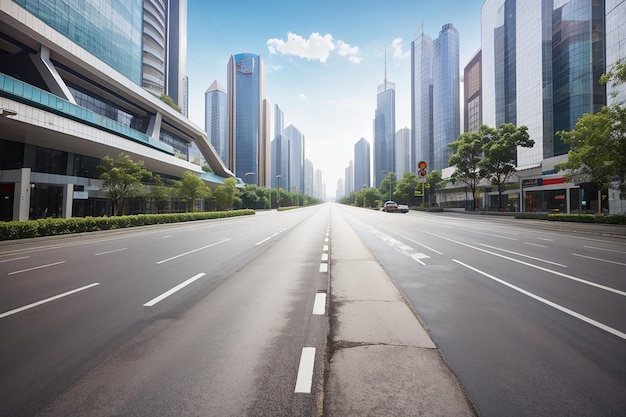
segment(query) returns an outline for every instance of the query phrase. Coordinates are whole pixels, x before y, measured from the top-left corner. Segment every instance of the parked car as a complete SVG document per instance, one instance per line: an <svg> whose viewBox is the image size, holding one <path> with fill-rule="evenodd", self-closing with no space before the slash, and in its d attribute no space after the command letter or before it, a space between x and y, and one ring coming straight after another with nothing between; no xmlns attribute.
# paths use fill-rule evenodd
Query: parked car
<svg viewBox="0 0 626 417"><path fill-rule="evenodd" d="M403 204L399 204L398 207L398 212L403 213L407 213L409 212L409 208L408 205Z"/></svg>
<svg viewBox="0 0 626 417"><path fill-rule="evenodd" d="M397 212L398 210L398 206L396 202L392 201L388 201L384 203L382 210L386 212Z"/></svg>

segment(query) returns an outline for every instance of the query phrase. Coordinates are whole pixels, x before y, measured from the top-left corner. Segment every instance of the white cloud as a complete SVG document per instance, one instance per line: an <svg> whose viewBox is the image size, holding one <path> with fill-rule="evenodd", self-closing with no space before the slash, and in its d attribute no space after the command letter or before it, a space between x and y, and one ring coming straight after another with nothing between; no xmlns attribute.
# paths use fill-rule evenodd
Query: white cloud
<svg viewBox="0 0 626 417"><path fill-rule="evenodd" d="M358 63L363 59L359 55L359 48L348 44L340 40L335 45L332 35L328 34L322 36L319 32L314 32L306 39L299 35L288 32L286 41L276 38L269 39L266 43L270 54L276 54L291 55L310 60L318 60L323 63L325 63L331 52L337 49L337 53L341 56L348 57L349 62Z"/></svg>
<svg viewBox="0 0 626 417"><path fill-rule="evenodd" d="M307 101L310 99L303 93L301 93L297 96L303 101Z"/></svg>
<svg viewBox="0 0 626 417"><path fill-rule="evenodd" d="M393 56L394 58L403 59L408 58L410 55L410 50L408 51L403 51L403 39L401 38L397 38L392 41L391 45L393 49Z"/></svg>
<svg viewBox="0 0 626 417"><path fill-rule="evenodd" d="M348 56L349 61L354 63L358 63L361 61L362 57L359 56L359 48L355 46L352 46L340 40L337 43L337 53L341 56Z"/></svg>
<svg viewBox="0 0 626 417"><path fill-rule="evenodd" d="M270 54L278 54L293 55L310 60L318 60L325 63L331 51L335 49L332 37L329 33L323 36L316 32L310 35L309 39L306 40L299 35L288 33L287 42L281 39L273 38L268 40L267 43Z"/></svg>

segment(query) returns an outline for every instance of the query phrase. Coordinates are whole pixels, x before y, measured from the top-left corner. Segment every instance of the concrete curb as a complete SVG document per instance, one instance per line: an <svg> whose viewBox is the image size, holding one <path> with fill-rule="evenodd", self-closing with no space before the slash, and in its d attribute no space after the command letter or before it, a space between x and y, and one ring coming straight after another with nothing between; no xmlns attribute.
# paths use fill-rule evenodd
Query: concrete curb
<svg viewBox="0 0 626 417"><path fill-rule="evenodd" d="M331 215L330 241L331 245L330 354L324 401L324 415L328 417L371 416L476 416L475 411L465 393L443 359L438 349L411 309L398 289L371 253L337 210L332 210Z"/></svg>

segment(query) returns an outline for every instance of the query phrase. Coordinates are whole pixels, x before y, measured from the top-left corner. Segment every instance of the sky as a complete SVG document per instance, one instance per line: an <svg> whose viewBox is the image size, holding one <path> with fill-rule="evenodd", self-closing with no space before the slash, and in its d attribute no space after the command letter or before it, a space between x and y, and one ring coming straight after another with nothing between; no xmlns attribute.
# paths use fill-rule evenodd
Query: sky
<svg viewBox="0 0 626 417"><path fill-rule="evenodd" d="M363 137L369 142L373 158L373 120L376 107L377 87L386 79L396 85L396 130L410 126L410 45L422 24L424 33L435 40L444 24L452 23L460 33L460 73L480 47L480 14L483 0L401 0L373 1L369 0L265 1L251 0L225 1L188 0L187 74L189 78L189 119L204 129L204 93L215 80L227 88L227 64L230 56L240 53L253 53L262 56L265 72L265 98L270 101L272 110L271 121L273 138L274 104L278 105L284 113L285 128L292 123L305 135L305 155L322 174L328 198L335 196L338 179L343 178L345 169L354 157L354 144Z"/></svg>

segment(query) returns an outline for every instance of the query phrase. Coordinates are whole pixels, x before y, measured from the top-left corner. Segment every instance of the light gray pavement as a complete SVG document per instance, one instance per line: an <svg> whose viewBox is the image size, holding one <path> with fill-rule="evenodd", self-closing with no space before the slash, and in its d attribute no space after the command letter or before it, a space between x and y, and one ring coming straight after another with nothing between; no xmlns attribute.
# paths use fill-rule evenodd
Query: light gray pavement
<svg viewBox="0 0 626 417"><path fill-rule="evenodd" d="M401 293L371 253L337 210L333 210L331 216L330 239L331 258L330 277L331 296L330 301L331 339L329 365L324 400L324 417L377 416L476 416L475 411L470 401L443 359L439 351Z"/></svg>

